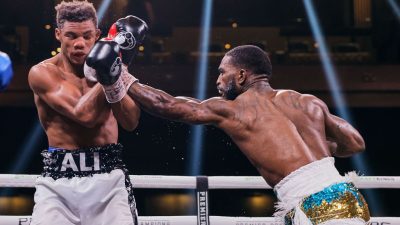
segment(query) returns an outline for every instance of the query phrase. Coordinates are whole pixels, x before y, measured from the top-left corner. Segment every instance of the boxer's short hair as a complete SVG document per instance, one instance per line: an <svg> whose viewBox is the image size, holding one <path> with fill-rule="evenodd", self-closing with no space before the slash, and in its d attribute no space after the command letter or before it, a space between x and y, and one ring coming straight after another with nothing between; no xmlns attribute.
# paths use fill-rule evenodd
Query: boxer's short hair
<svg viewBox="0 0 400 225"><path fill-rule="evenodd" d="M59 28L63 28L63 26L66 21L71 22L81 22L89 20L92 20L96 27L97 27L97 16L96 11L92 3L91 3L86 0L81 1L75 0L69 2L63 1L56 6L55 9L57 13L56 15L56 19L57 27Z"/></svg>
<svg viewBox="0 0 400 225"><path fill-rule="evenodd" d="M258 47L253 45L243 45L234 48L226 53L226 55L231 57L229 62L233 65L238 67L242 67L251 71L256 75L261 75L265 74L269 77L273 76L272 75L272 66L269 58L267 53Z"/></svg>

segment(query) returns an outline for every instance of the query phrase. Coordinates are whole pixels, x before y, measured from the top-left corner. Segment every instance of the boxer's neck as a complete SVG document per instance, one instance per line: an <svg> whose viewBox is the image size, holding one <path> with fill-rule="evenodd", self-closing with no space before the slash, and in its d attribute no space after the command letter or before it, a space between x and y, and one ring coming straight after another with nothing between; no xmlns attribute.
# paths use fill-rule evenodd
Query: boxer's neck
<svg viewBox="0 0 400 225"><path fill-rule="evenodd" d="M254 78L250 78L249 81L244 84L242 88L242 92L244 92L250 89L263 89L267 88L271 89L269 82L269 80L267 76L255 76Z"/></svg>
<svg viewBox="0 0 400 225"><path fill-rule="evenodd" d="M60 58L59 58L62 63L62 64L64 71L71 73L80 78L83 78L84 76L83 65L75 65L71 63L69 59L62 54L58 54L60 55Z"/></svg>

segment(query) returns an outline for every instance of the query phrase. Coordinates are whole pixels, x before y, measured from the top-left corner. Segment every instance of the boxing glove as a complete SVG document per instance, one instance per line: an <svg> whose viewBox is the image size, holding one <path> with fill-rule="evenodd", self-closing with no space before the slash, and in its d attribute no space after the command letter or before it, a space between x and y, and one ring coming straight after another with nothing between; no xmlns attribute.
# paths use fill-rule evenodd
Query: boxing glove
<svg viewBox="0 0 400 225"><path fill-rule="evenodd" d="M130 74L129 73L126 65L122 64L122 68L121 75L125 88L128 90L132 83L138 81L137 79ZM86 79L90 81L91 82L98 82L96 71L96 70L91 67L88 66L86 62L85 61L84 68L84 72ZM107 41L108 39L103 38L101 41ZM92 51L95 52L96 50ZM98 46L95 47L98 48Z"/></svg>
<svg viewBox="0 0 400 225"><path fill-rule="evenodd" d="M93 47L89 53L86 59L84 72L86 77L95 75L96 80L103 85L103 88L108 102L113 103L120 101L124 97L126 93L126 89L123 80L121 79L122 63L120 56L120 51L119 46L115 41L111 41L99 40ZM92 74L86 74L88 73L94 73Z"/></svg>
<svg viewBox="0 0 400 225"><path fill-rule="evenodd" d="M125 65L129 66L133 58L137 52L137 48L143 41L147 32L148 32L148 27L146 23L141 19L134 16L130 15L126 17L118 19L111 27L108 34L107 39L111 39L118 43L121 50L122 56L122 60Z"/></svg>
<svg viewBox="0 0 400 225"><path fill-rule="evenodd" d="M8 86L13 76L13 72L12 65L11 61L9 57L6 53L0 51L0 91L1 91L5 90Z"/></svg>

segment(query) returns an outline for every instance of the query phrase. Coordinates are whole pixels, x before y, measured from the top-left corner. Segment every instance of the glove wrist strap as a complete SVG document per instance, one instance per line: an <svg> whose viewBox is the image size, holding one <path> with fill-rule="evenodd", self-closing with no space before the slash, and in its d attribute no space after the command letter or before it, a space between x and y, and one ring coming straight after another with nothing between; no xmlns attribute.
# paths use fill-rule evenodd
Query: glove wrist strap
<svg viewBox="0 0 400 225"><path fill-rule="evenodd" d="M122 72L121 76L123 80L126 90L127 91L128 91L130 87L133 83L138 82L138 79L131 75L128 71L126 66L123 66L122 68Z"/></svg>
<svg viewBox="0 0 400 225"><path fill-rule="evenodd" d="M106 97L106 100L110 103L114 103L118 102L128 93L121 75L118 79L114 84L110 85L103 85L103 89Z"/></svg>

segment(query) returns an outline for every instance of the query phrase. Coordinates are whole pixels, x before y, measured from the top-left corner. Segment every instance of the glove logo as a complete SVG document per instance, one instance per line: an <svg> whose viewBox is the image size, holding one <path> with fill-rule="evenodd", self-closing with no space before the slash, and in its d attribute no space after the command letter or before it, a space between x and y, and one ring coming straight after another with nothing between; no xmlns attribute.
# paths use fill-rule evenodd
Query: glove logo
<svg viewBox="0 0 400 225"><path fill-rule="evenodd" d="M116 76L120 74L121 73L122 65L122 61L120 57L117 57L112 65L110 69L110 72L111 76L115 77Z"/></svg>
<svg viewBox="0 0 400 225"><path fill-rule="evenodd" d="M132 49L135 47L136 43L136 39L134 36L131 32L121 31L114 39L114 41L118 43L121 49L128 50Z"/></svg>

